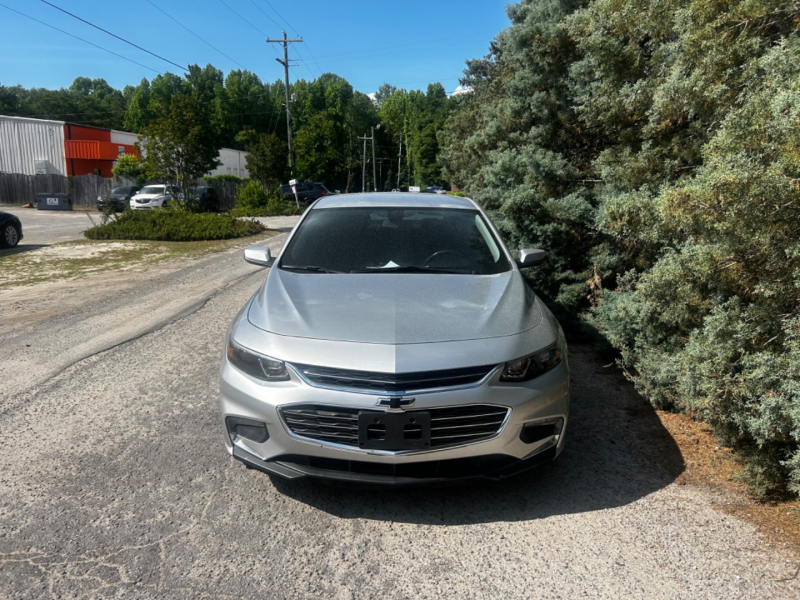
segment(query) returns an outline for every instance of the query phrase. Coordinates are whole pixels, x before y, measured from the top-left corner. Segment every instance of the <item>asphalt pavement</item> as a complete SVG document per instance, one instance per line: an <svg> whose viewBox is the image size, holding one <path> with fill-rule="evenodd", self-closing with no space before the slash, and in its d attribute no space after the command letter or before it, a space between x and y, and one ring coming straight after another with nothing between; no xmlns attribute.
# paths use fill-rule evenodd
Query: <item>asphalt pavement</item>
<svg viewBox="0 0 800 600"><path fill-rule="evenodd" d="M23 239L18 245L18 249L32 249L61 242L83 239L82 231L94 225L88 215L92 217L96 223L100 223L100 212L83 210L67 211L58 211L38 210L34 208L23 208L16 206L0 205L0 211L13 214L20 218L23 229Z"/></svg>
<svg viewBox="0 0 800 600"><path fill-rule="evenodd" d="M359 489L346 486L275 480L235 463L224 450L218 414L218 369L225 331L232 317L263 282L266 272L243 262L240 250L210 256L92 302L18 326L0 317L0 592L2 598L577 598L800 598L795 557L759 535L754 526L717 510L721 492L675 482L685 467L679 450L646 401L587 347L571 347L573 409L564 452L557 461L507 481L411 489ZM275 250L286 236L268 241Z"/></svg>

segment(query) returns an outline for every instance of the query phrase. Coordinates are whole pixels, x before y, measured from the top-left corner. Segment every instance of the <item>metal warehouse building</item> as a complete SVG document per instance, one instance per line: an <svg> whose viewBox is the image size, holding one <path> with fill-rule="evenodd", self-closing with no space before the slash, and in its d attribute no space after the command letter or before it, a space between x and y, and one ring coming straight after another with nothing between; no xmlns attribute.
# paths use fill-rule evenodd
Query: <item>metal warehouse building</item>
<svg viewBox="0 0 800 600"><path fill-rule="evenodd" d="M112 169L118 157L124 154L139 154L135 145L139 138L138 134L55 121L0 115L0 172L28 174L58 174L66 176L93 174L106 178L112 178ZM222 164L208 175L227 174L245 178L249 177L245 164L247 152L222 148L219 155Z"/></svg>
<svg viewBox="0 0 800 600"><path fill-rule="evenodd" d="M0 116L0 172L29 174L55 174L66 175L64 122L12 117Z"/></svg>

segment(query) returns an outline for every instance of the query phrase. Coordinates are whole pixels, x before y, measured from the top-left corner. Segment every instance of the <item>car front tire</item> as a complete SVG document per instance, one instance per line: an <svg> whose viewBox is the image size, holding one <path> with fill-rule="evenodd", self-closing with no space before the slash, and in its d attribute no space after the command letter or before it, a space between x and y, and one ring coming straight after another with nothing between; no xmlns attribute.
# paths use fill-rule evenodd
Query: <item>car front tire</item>
<svg viewBox="0 0 800 600"><path fill-rule="evenodd" d="M0 247L7 248L13 248L18 244L20 237L20 232L18 227L14 223L10 223L3 226L2 233L0 237Z"/></svg>

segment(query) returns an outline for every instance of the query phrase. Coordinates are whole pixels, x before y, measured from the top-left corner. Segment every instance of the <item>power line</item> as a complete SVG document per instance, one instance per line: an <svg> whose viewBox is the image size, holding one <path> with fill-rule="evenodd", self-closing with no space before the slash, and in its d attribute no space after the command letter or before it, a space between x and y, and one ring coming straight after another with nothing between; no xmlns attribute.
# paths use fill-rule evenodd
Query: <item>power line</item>
<svg viewBox="0 0 800 600"><path fill-rule="evenodd" d="M66 31L37 19L14 9L0 3L0 5L4 8L47 27L53 29L78 40L132 63L159 74L162 72L143 64L91 42Z"/></svg>
<svg viewBox="0 0 800 600"><path fill-rule="evenodd" d="M164 61L184 70L188 70L187 67L178 64L150 51L111 32L59 7L45 0L40 1L90 26L116 38L163 61Z"/></svg>
<svg viewBox="0 0 800 600"><path fill-rule="evenodd" d="M320 72L320 75L322 75L323 71L320 66L312 52L310 47L305 41L304 43L305 47L307 48L310 56Z"/></svg>
<svg viewBox="0 0 800 600"><path fill-rule="evenodd" d="M314 77L315 78L313 73L309 67L306 60L304 59L303 58L300 54L298 50L294 49L296 54L300 58L296 59L299 60L306 68L310 75L313 81Z"/></svg>
<svg viewBox="0 0 800 600"><path fill-rule="evenodd" d="M213 45L205 39L190 29L158 6L151 0L147 0L147 2L191 34L198 39L229 60L243 69L247 69L245 67Z"/></svg>
<svg viewBox="0 0 800 600"><path fill-rule="evenodd" d="M278 23L265 11L253 0L249 1L261 12L273 23L279 28L282 26Z"/></svg>
<svg viewBox="0 0 800 600"><path fill-rule="evenodd" d="M264 0L266 3L290 29L292 29L296 35L299 35L299 32L286 21L286 20L274 7L268 0Z"/></svg>
<svg viewBox="0 0 800 600"><path fill-rule="evenodd" d="M257 32L264 37L268 37L268 34L267 34L258 28L245 18L238 12L235 10L223 0L219 0L220 4L221 3Z"/></svg>

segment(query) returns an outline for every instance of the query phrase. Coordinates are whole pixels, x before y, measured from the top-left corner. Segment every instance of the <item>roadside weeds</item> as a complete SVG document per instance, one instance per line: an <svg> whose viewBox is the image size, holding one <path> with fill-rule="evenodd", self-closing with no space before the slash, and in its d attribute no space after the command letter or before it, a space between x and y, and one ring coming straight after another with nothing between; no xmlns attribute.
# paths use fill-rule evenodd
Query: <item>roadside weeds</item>
<svg viewBox="0 0 800 600"><path fill-rule="evenodd" d="M83 240L60 243L27 251L0 256L0 290L62 280L73 279L104 271L145 269L168 259L184 258L189 259L251 245L255 240L278 235L278 231L265 231L256 236L226 240L191 242L137 241L105 241Z"/></svg>

